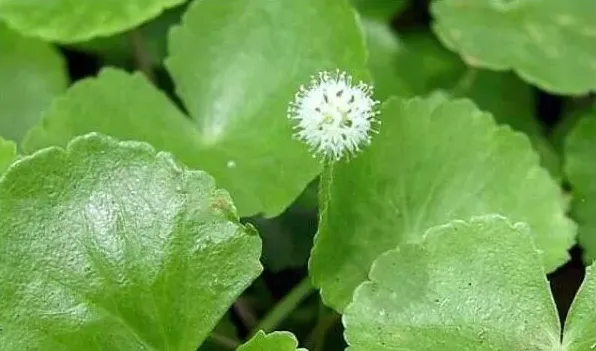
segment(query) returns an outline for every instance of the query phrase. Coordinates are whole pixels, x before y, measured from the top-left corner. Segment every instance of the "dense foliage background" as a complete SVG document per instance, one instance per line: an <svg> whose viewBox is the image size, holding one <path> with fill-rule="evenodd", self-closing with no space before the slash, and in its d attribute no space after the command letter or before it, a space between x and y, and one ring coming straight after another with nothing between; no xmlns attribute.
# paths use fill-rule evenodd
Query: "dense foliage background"
<svg viewBox="0 0 596 351"><path fill-rule="evenodd" d="M596 344L596 278L587 279L568 319L568 311L596 254L596 104L596 2L589 0L439 0L433 1L369 0L129 0L120 2L0 0L0 175L0 286L0 350L195 350L231 350L250 340L241 350L295 350L299 346L315 350L350 350L559 350L592 350ZM353 160L323 165L294 137L285 113L294 93L318 71L340 69L375 86L375 98L382 102L380 131L371 145Z"/></svg>

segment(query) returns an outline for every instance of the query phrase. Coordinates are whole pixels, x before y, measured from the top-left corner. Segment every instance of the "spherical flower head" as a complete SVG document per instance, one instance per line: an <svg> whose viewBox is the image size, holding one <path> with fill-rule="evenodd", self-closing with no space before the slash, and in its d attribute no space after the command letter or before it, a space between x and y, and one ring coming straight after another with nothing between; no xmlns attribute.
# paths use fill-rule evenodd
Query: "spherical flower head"
<svg viewBox="0 0 596 351"><path fill-rule="evenodd" d="M379 102L373 99L373 88L362 82L353 85L352 77L343 72L337 71L333 73L323 72L312 78L309 87L302 86L290 105L287 117L295 122L295 137L303 141L309 146L315 157L320 155L325 160L335 161L354 155L371 142L371 135L376 132L375 126L379 123L375 117L379 114L377 107Z"/></svg>

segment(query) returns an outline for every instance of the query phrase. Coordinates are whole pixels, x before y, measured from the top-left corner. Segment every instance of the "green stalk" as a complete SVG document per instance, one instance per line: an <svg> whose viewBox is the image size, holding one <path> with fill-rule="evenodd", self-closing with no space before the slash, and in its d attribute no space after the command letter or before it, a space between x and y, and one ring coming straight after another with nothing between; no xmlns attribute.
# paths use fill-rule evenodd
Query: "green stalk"
<svg viewBox="0 0 596 351"><path fill-rule="evenodd" d="M308 277L307 277L301 282L274 307L257 326L251 333L251 337L257 332L261 330L267 333L275 330L278 325L288 317L298 306L305 299L314 292L314 288L312 286Z"/></svg>

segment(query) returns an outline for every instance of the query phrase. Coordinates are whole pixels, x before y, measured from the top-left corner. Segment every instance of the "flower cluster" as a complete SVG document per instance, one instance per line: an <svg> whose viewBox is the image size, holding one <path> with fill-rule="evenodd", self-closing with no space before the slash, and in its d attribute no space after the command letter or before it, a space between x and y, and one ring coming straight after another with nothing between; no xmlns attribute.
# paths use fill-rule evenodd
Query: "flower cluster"
<svg viewBox="0 0 596 351"><path fill-rule="evenodd" d="M378 102L372 98L373 91L372 87L362 82L353 85L352 77L343 72L337 71L333 73L322 72L313 78L309 86L302 86L290 105L287 117L295 122L295 137L303 141L308 145L315 156L321 156L326 160L336 161L356 154L361 148L370 144L371 140L371 134L376 131L374 127L379 121L375 118L379 113L377 109Z"/></svg>

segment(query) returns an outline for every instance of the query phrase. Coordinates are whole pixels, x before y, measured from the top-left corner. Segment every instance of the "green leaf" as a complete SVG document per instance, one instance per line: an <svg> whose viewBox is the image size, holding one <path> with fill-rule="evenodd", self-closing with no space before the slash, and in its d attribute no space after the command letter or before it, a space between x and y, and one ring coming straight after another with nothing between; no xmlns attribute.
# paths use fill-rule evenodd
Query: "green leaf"
<svg viewBox="0 0 596 351"><path fill-rule="evenodd" d="M14 142L5 140L0 137L0 176L17 157L16 149L16 145Z"/></svg>
<svg viewBox="0 0 596 351"><path fill-rule="evenodd" d="M567 260L567 250L574 242L575 226L566 216L559 187L540 166L527 138L507 127L497 126L489 114L482 113L468 100L447 101L435 96L435 99L391 100L384 105L381 117L382 125L371 146L350 163L337 163L323 174L320 226L310 264L310 272L326 303L340 312L350 300L355 287L364 280L374 259L380 254L402 243L418 241L426 229L453 219L496 213L529 223L538 247L543 251L542 259L547 271L551 271Z"/></svg>
<svg viewBox="0 0 596 351"><path fill-rule="evenodd" d="M298 343L294 335L288 332L274 332L266 335L263 331L258 331L253 338L236 350L239 351L308 351L305 349L297 349Z"/></svg>
<svg viewBox="0 0 596 351"><path fill-rule="evenodd" d="M593 113L587 114L576 123L566 139L565 146L565 173L572 188L572 214L579 226L579 243L584 249L584 256L587 261L596 260L596 184L593 179L596 179L596 115Z"/></svg>
<svg viewBox="0 0 596 351"><path fill-rule="evenodd" d="M536 150L541 155L541 163L557 179L561 178L561 166L558 154L546 138L542 127L535 117L533 92L531 87L520 80L512 74L481 70L467 69L459 57L446 49L428 32L419 32L409 33L398 36L385 23L369 20L363 20L369 54L368 64L374 79L377 98L384 101L391 96L412 97L425 96L438 90L445 90L452 95L469 97L483 109L491 112L499 123L507 124L527 134Z"/></svg>
<svg viewBox="0 0 596 351"><path fill-rule="evenodd" d="M388 22L390 19L398 14L404 9L407 4L407 0L350 0L353 6L364 16Z"/></svg>
<svg viewBox="0 0 596 351"><path fill-rule="evenodd" d="M310 76L321 70L343 69L358 78L365 78L365 54L362 38L352 10L345 0L288 0L283 2L266 0L206 0L194 3L183 18L183 24L171 31L169 46L170 56L165 63L176 82L178 92L198 128L202 143L209 156L204 158L202 167L215 176L218 181L230 191L243 214L263 212L268 216L279 215L320 171L320 165L309 153L306 146L292 138L292 127L286 117L288 105L301 84L308 83Z"/></svg>
<svg viewBox="0 0 596 351"><path fill-rule="evenodd" d="M292 138L292 127L286 116L287 106L302 83L308 83L310 76L320 70L342 68L358 77L365 77L365 55L361 36L353 12L345 0L292 0L282 3L266 0L205 0L192 3L181 25L171 32L168 66L187 109L193 118L191 123L138 75L132 77L109 70L94 81L82 83L54 105L37 130L29 135L26 145L31 150L48 145L63 145L74 136L94 130L126 139L147 141L160 150L170 151L190 166L202 169L213 175L220 185L230 191L242 217L261 213L272 217L282 212L320 171L320 164L308 153L307 146Z"/></svg>
<svg viewBox="0 0 596 351"><path fill-rule="evenodd" d="M234 300L260 273L260 240L253 229L240 225L227 192L216 188L213 179L202 171L191 171L176 163L169 154L157 153L147 144L136 142L121 142L94 133L74 139L65 150L51 147L16 162L0 181L0 300L0 348L7 351L36 350L68 351L77 350L194 350L206 337Z"/></svg>
<svg viewBox="0 0 596 351"><path fill-rule="evenodd" d="M589 0L566 1L556 0L510 1L478 0L443 0L433 2L432 11L435 19L434 30L446 46L459 53L469 65L497 70L514 70L523 79L551 92L563 94L579 94L596 90L596 24L593 17L596 12L596 2Z"/></svg>
<svg viewBox="0 0 596 351"><path fill-rule="evenodd" d="M146 21L156 17L166 9L182 4L186 0L141 0L109 1L79 0L75 3L69 0L0 0L0 18L12 27L29 36L37 36L46 40L67 43L81 42L92 38L112 35L135 27Z"/></svg>
<svg viewBox="0 0 596 351"><path fill-rule="evenodd" d="M53 98L57 96L65 90L67 85L67 78L64 61L59 52L52 46L39 40L22 36L0 23L0 75L0 136L11 140L20 141L28 130L40 120L42 112L48 107Z"/></svg>
<svg viewBox="0 0 596 351"><path fill-rule="evenodd" d="M73 137L91 132L98 132L111 135L123 140L127 139L143 141L150 143L159 150L171 152L186 164L197 168L200 159L198 135L194 129L192 123L170 102L166 96L149 84L140 73L131 75L122 71L109 68L102 71L97 78L87 79L79 82L69 89L64 96L56 99L45 114L42 122L28 133L23 143L25 151L30 152L53 145L65 146Z"/></svg>
<svg viewBox="0 0 596 351"><path fill-rule="evenodd" d="M596 296L596 263L586 269L586 275L583 283L571 307L565 323L563 338L563 343L565 351L578 351L593 350L596 346L596 330L594 327L596 324L596 310L595 306Z"/></svg>
<svg viewBox="0 0 596 351"><path fill-rule="evenodd" d="M460 220L429 229L422 244L409 244L383 254L374 263L370 273L370 281L361 284L354 294L354 301L346 310L344 321L350 351L417 350L442 350L449 351L472 350L563 350L560 345L560 324L538 252L533 246L526 226L520 224L513 226L500 217L484 217L465 222Z"/></svg>

